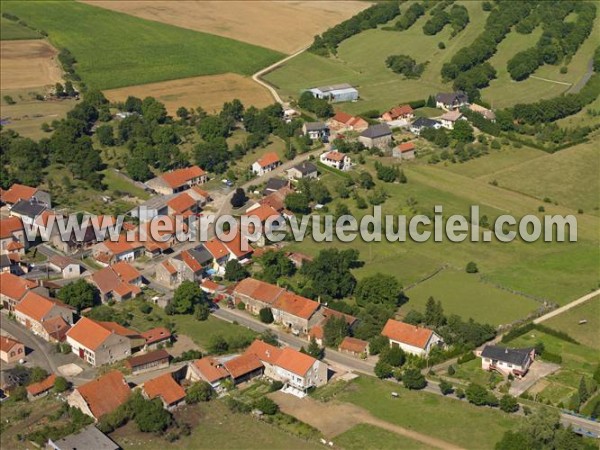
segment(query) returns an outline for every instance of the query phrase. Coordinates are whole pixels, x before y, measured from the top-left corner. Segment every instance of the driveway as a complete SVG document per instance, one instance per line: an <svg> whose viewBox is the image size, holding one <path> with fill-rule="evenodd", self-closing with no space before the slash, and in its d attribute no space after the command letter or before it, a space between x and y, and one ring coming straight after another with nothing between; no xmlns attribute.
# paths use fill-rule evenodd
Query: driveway
<svg viewBox="0 0 600 450"><path fill-rule="evenodd" d="M561 368L560 365L545 362L538 360L533 362L526 376L521 379L515 379L512 383L509 391L510 395L517 397L527 390L540 380Z"/></svg>

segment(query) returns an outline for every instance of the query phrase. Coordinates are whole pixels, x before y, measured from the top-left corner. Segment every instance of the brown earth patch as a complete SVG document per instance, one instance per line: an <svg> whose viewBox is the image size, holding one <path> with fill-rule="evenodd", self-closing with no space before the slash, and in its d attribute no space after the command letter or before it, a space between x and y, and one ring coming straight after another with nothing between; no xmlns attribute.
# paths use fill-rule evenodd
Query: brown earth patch
<svg viewBox="0 0 600 450"><path fill-rule="evenodd" d="M159 1L102 1L86 0L85 3L146 19L173 25L180 27L227 37L290 54L310 44L314 36L352 16L371 5L368 1L263 1L246 0L238 1L189 1L185 2Z"/></svg>
<svg viewBox="0 0 600 450"><path fill-rule="evenodd" d="M107 98L112 101L124 101L129 95L141 98L152 96L164 103L169 113L174 115L177 109L182 106L195 108L200 106L207 112L220 111L224 102L230 101L236 98L240 99L246 107L253 105L260 108L267 106L274 102L268 91L250 79L237 74L227 74L196 77L113 89L104 91Z"/></svg>
<svg viewBox="0 0 600 450"><path fill-rule="evenodd" d="M0 41L0 87L1 91L9 90L37 88L52 85L62 80L62 72L55 59L57 52L50 44L43 40L16 40L14 41Z"/></svg>

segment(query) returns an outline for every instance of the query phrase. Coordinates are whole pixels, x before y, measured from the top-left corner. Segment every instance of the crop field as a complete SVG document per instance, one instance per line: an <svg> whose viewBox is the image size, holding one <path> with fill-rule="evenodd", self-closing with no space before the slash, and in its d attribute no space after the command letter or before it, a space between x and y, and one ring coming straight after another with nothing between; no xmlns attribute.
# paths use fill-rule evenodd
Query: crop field
<svg viewBox="0 0 600 450"><path fill-rule="evenodd" d="M0 73L0 90L32 89L50 85L62 80L62 73L54 59L57 53L53 47L43 40L14 40L14 41L0 41L1 66Z"/></svg>
<svg viewBox="0 0 600 450"><path fill-rule="evenodd" d="M246 107L253 106L260 108L267 106L274 101L267 90L250 79L234 73L196 77L131 86L103 91L107 98L112 101L125 101L127 97L131 95L141 98L151 96L164 103L169 113L174 116L179 107L195 108L201 106L208 113L220 111L224 102L238 98Z"/></svg>
<svg viewBox="0 0 600 450"><path fill-rule="evenodd" d="M36 39L41 38L41 35L36 31L28 28L21 25L16 22L9 20L3 17L0 17L0 40L23 40Z"/></svg>
<svg viewBox="0 0 600 450"><path fill-rule="evenodd" d="M600 350L600 297L597 296L592 299L567 311L544 322L543 325L562 332L566 333L582 344L587 346L596 350ZM586 324L578 324L582 320L586 320Z"/></svg>
<svg viewBox="0 0 600 450"><path fill-rule="evenodd" d="M57 48L68 48L78 61L77 72L88 85L101 89L108 89L197 76L230 73L249 75L279 59L282 55L277 52L230 39L176 27L162 23L150 21L76 2L13 2L3 2L2 10L13 14L35 27L47 31L52 44Z"/></svg>
<svg viewBox="0 0 600 450"><path fill-rule="evenodd" d="M368 2L356 1L284 1L280 2L266 1L228 1L174 2L161 0L157 1L99 1L93 0L86 3L142 18L193 30L230 38L282 52L290 54L310 44L314 36L352 16L369 6Z"/></svg>
<svg viewBox="0 0 600 450"><path fill-rule="evenodd" d="M472 318L477 321L494 325L508 324L531 313L541 305L532 299L513 294L481 281L477 274L447 270L442 272L413 288L406 291L407 296L411 299L401 309L401 314L413 309L424 312L427 299L431 296L440 301L446 314L456 314L465 318Z"/></svg>

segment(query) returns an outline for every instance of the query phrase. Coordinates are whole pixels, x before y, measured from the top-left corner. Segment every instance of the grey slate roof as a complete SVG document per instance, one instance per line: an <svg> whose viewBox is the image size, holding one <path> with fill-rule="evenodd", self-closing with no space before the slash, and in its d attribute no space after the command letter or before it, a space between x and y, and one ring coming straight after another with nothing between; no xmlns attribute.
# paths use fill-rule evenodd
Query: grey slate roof
<svg viewBox="0 0 600 450"><path fill-rule="evenodd" d="M10 267L12 264L10 259L7 254L3 254L1 255L0 256L0 268L4 269L5 268Z"/></svg>
<svg viewBox="0 0 600 450"><path fill-rule="evenodd" d="M319 131L323 130L328 129L328 128L326 124L322 122L308 122L304 124L306 131Z"/></svg>
<svg viewBox="0 0 600 450"><path fill-rule="evenodd" d="M199 263L204 266L207 262L212 261L213 257L211 253L203 246L205 245L201 245L195 248L188 251L189 254Z"/></svg>
<svg viewBox="0 0 600 450"><path fill-rule="evenodd" d="M322 86L314 88L319 90L324 93L333 91L338 90L350 89L354 87L353 86L347 83L342 83L340 84L330 85L326 86Z"/></svg>
<svg viewBox="0 0 600 450"><path fill-rule="evenodd" d="M272 178L267 181L267 182L263 191L263 195L268 195L268 194L278 190L288 185L288 181L283 179L277 178Z"/></svg>
<svg viewBox="0 0 600 450"><path fill-rule="evenodd" d="M468 96L465 92L461 91L450 93L438 93L436 96L436 101L449 105L456 103L464 103L468 102Z"/></svg>
<svg viewBox="0 0 600 450"><path fill-rule="evenodd" d="M15 203L11 209L11 211L22 216L26 216L33 219L43 212L46 208L46 204L40 203L34 199L29 200L20 200L16 203Z"/></svg>
<svg viewBox="0 0 600 450"><path fill-rule="evenodd" d="M412 127L419 128L432 127L439 123L438 121L431 119L423 117L420 117L413 122Z"/></svg>
<svg viewBox="0 0 600 450"><path fill-rule="evenodd" d="M373 139L392 134L391 130L387 124L383 123L368 127L365 131L362 132L360 136Z"/></svg>
<svg viewBox="0 0 600 450"><path fill-rule="evenodd" d="M493 345L488 345L484 347L481 356L484 358L488 358L505 362L515 365L522 366L526 363L530 356L530 354L533 348L512 349Z"/></svg>
<svg viewBox="0 0 600 450"><path fill-rule="evenodd" d="M99 450L117 450L121 448L118 445L100 431L93 425L89 425L78 432L67 436L54 442L49 440L49 447L59 450L86 450L90 449Z"/></svg>
<svg viewBox="0 0 600 450"><path fill-rule="evenodd" d="M306 175L317 171L317 167L313 164L311 162L305 161L293 167L295 169L299 171L302 175Z"/></svg>

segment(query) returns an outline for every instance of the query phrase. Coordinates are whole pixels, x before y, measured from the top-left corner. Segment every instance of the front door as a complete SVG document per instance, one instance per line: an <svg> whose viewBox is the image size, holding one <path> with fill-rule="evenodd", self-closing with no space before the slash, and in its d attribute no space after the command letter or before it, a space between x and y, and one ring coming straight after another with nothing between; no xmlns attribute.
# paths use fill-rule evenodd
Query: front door
<svg viewBox="0 0 600 450"><path fill-rule="evenodd" d="M79 350L79 357L82 359L84 359L84 350L85 349L81 348Z"/></svg>

